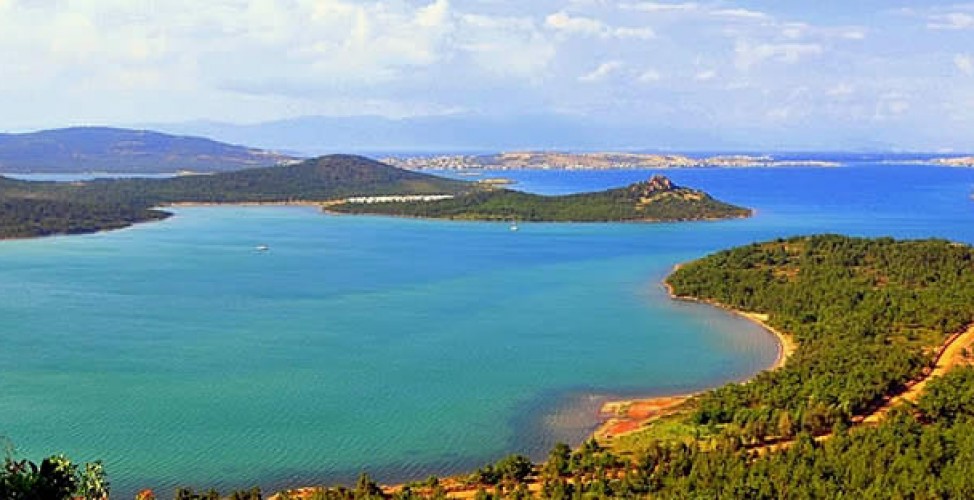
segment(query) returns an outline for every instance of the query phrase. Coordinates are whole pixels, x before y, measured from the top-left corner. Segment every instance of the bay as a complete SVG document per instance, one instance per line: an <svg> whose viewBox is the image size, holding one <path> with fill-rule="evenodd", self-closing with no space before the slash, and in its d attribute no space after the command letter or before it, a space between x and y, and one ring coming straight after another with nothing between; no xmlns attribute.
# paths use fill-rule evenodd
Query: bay
<svg viewBox="0 0 974 500"><path fill-rule="evenodd" d="M258 483L267 490L310 483L350 481L365 467L383 481L419 479L428 474L458 472L516 451L539 457L557 440L578 441L591 430L598 401L618 396L683 393L744 379L771 364L777 352L774 340L756 326L709 307L670 302L658 283L675 264L726 247L777 237L823 232L904 237L943 237L974 244L974 170L856 163L840 168L711 169L665 171L678 183L704 189L721 199L757 209L754 219L680 224L525 224L514 234L505 225L327 215L306 207L182 207L168 220L105 234L0 242L0 432L33 458L61 451L79 460L104 459L119 497L150 487L165 498L178 485L241 489ZM507 171L488 174L516 179L520 188L552 194L615 187L652 175L652 171L619 170L603 172Z"/></svg>

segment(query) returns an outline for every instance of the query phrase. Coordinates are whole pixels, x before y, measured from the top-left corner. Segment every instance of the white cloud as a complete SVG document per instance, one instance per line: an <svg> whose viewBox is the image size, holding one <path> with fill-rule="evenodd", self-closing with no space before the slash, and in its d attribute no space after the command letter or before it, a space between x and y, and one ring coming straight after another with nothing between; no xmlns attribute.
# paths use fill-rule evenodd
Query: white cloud
<svg viewBox="0 0 974 500"><path fill-rule="evenodd" d="M694 79L701 82L710 81L716 78L717 74L716 70L709 69L699 71L695 74Z"/></svg>
<svg viewBox="0 0 974 500"><path fill-rule="evenodd" d="M855 91L855 87L847 83L840 83L830 88L826 91L826 95L830 97L837 98L842 98L847 97L853 95Z"/></svg>
<svg viewBox="0 0 974 500"><path fill-rule="evenodd" d="M732 19L755 20L771 19L771 16L763 12L739 8L735 8L733 9L719 9L711 11L710 14L714 16Z"/></svg>
<svg viewBox="0 0 974 500"><path fill-rule="evenodd" d="M627 27L618 27L611 31L612 36L622 39L635 39L648 40L656 37L654 30L648 27L637 28Z"/></svg>
<svg viewBox="0 0 974 500"><path fill-rule="evenodd" d="M841 37L848 40L863 40L867 37L866 31L862 29L852 28L848 28L841 33Z"/></svg>
<svg viewBox="0 0 974 500"><path fill-rule="evenodd" d="M939 30L955 30L974 29L974 15L962 12L954 12L945 14L939 14L931 16L927 25L930 29Z"/></svg>
<svg viewBox="0 0 974 500"><path fill-rule="evenodd" d="M579 82L590 83L600 82L605 80L624 66L624 63L620 61L615 60L602 63L595 69L589 73L583 75L578 78Z"/></svg>
<svg viewBox="0 0 974 500"><path fill-rule="evenodd" d="M575 17L571 16L564 11L561 11L547 16L545 23L547 27L569 33L596 36L603 34L608 29L603 22L594 19L583 17Z"/></svg>
<svg viewBox="0 0 974 500"><path fill-rule="evenodd" d="M682 3L641 2L635 3L628 3L620 5L623 9L647 12L686 12L698 10L700 8L699 4L694 2Z"/></svg>
<svg viewBox="0 0 974 500"><path fill-rule="evenodd" d="M974 56L967 54L957 54L954 58L954 63L957 69L962 73L968 76L974 76Z"/></svg>
<svg viewBox="0 0 974 500"><path fill-rule="evenodd" d="M545 25L549 28L568 34L572 34L584 36L596 36L606 38L635 39L651 39L655 37L654 31L648 27L612 27L597 19L579 16L570 16L565 10L549 15L545 20Z"/></svg>
<svg viewBox="0 0 974 500"><path fill-rule="evenodd" d="M798 63L803 57L819 55L823 53L822 45L809 43L790 43L774 44L770 43L754 44L744 41L738 41L735 47L735 66L741 70L747 70L754 66L767 61L775 61L790 64Z"/></svg>
<svg viewBox="0 0 974 500"><path fill-rule="evenodd" d="M657 71L653 69L649 69L642 72L637 79L638 82L643 83L653 83L658 82L662 79L662 75Z"/></svg>
<svg viewBox="0 0 974 500"><path fill-rule="evenodd" d="M793 40L802 38L808 35L811 29L809 25L805 23L794 22L790 22L784 24L781 28L780 33L784 38Z"/></svg>
<svg viewBox="0 0 974 500"><path fill-rule="evenodd" d="M520 78L535 83L541 78L556 55L555 45L543 36L541 32L530 18L493 17L478 15L462 15L458 28L466 34L463 38L456 41L456 48L466 56L470 57L478 68L493 76Z"/></svg>
<svg viewBox="0 0 974 500"><path fill-rule="evenodd" d="M883 121L896 118L908 112L911 108L911 104L903 92L895 91L891 91L881 94L876 103L873 118L876 121Z"/></svg>

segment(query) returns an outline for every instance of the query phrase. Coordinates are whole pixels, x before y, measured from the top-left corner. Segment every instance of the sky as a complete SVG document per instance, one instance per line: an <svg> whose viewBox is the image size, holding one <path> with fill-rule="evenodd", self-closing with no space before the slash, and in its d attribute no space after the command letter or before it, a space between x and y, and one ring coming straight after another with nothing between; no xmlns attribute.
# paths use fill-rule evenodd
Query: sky
<svg viewBox="0 0 974 500"><path fill-rule="evenodd" d="M254 123L299 117L373 115L396 119L430 116L505 117L552 115L632 127L672 127L745 142L801 148L842 144L933 151L974 150L974 3L874 0L660 2L632 0L120 0L0 0L0 130L13 132L76 125L117 125L208 120L230 123Z"/></svg>

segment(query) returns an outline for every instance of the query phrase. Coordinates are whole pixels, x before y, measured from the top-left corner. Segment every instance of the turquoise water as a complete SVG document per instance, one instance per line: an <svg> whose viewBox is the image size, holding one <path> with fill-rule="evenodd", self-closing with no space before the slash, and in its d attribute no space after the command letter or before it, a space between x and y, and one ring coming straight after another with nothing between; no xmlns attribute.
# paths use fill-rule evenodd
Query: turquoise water
<svg viewBox="0 0 974 500"><path fill-rule="evenodd" d="M759 209L754 219L714 223L577 225L526 224L513 234L506 225L331 216L306 208L245 207L183 208L167 221L96 235L0 243L0 431L33 458L61 450L80 460L104 459L120 497L147 486L166 497L176 485L270 488L351 479L365 467L385 482L461 470L515 451L539 455L557 440L577 440L591 429L598 401L618 395L679 393L745 378L773 362L776 343L756 326L706 307L670 302L657 283L674 264L726 246L791 234L827 231L869 235L940 236L974 243L974 170L867 166L840 169L690 170L669 172L676 181L709 190L719 197ZM625 184L649 172L505 172L535 191L564 192ZM258 244L270 245L270 252L255 252Z"/></svg>

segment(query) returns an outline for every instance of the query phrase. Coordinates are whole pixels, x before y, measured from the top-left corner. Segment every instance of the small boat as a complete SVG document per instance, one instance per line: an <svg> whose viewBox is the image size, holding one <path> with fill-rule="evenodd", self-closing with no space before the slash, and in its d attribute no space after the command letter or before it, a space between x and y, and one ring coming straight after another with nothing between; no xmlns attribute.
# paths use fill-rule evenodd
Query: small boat
<svg viewBox="0 0 974 500"><path fill-rule="evenodd" d="M259 245L255 247L255 250L258 252L265 252L269 250L269 246L265 245Z"/></svg>
<svg viewBox="0 0 974 500"><path fill-rule="evenodd" d="M519 228L516 221L512 221L510 228L510 231L515 232L516 232L520 229Z"/></svg>

